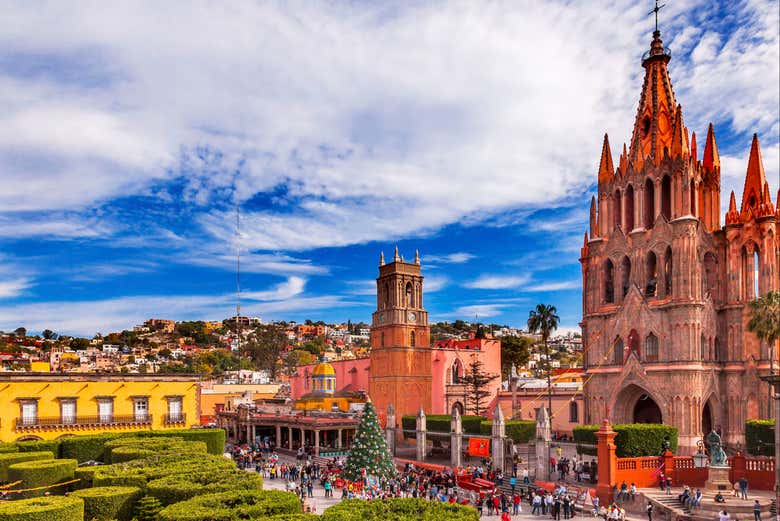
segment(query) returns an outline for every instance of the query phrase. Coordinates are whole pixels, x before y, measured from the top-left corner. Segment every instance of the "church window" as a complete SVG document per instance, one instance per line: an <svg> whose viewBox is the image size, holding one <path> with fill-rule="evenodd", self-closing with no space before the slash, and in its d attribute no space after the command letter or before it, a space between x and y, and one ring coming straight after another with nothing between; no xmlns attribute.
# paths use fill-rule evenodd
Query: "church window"
<svg viewBox="0 0 780 521"><path fill-rule="evenodd" d="M388 283L385 283L384 288L384 308L388 308L390 305L390 288Z"/></svg>
<svg viewBox="0 0 780 521"><path fill-rule="evenodd" d="M380 339L381 339L380 342L381 347L384 347L385 345L385 333L383 332L381 332Z"/></svg>
<svg viewBox="0 0 780 521"><path fill-rule="evenodd" d="M614 228L622 227L622 198L620 190L616 190L614 196L614 213L613 220L614 218L613 227Z"/></svg>
<svg viewBox="0 0 780 521"><path fill-rule="evenodd" d="M689 192L690 194L690 211L691 215L702 217L697 214L698 212L696 206L696 193L695 182L691 179Z"/></svg>
<svg viewBox="0 0 780 521"><path fill-rule="evenodd" d="M412 283L410 282L406 284L406 291L405 289L406 297L406 306L409 308L413 307L413 292Z"/></svg>
<svg viewBox="0 0 780 521"><path fill-rule="evenodd" d="M655 297L657 290L657 267L656 256L654 252L650 251L647 256L646 269L646 288L645 294L649 297Z"/></svg>
<svg viewBox="0 0 780 521"><path fill-rule="evenodd" d="M622 295L624 298L627 294L630 286L631 264L630 260L627 255L623 257L622 264Z"/></svg>
<svg viewBox="0 0 780 521"><path fill-rule="evenodd" d="M667 247L664 257L664 266L665 288L665 297L672 297L673 264L672 251L670 247Z"/></svg>
<svg viewBox="0 0 780 521"><path fill-rule="evenodd" d="M572 400L569 405L570 422L573 423L577 423L579 422L578 413L578 406L577 402Z"/></svg>
<svg viewBox="0 0 780 521"><path fill-rule="evenodd" d="M634 354L637 358L637 359L641 360L640 339L638 334L636 330L631 330L628 338L629 352Z"/></svg>
<svg viewBox="0 0 780 521"><path fill-rule="evenodd" d="M452 377L452 384L456 384L460 383L462 376L462 366L461 361L457 359L453 362L451 375Z"/></svg>
<svg viewBox="0 0 780 521"><path fill-rule="evenodd" d="M671 188L671 179L668 175L663 178L661 185L661 212L667 220L667 221L671 220L672 201Z"/></svg>
<svg viewBox="0 0 780 521"><path fill-rule="evenodd" d="M655 220L655 206L654 185L651 179L647 179L645 184L644 195L644 227L648 229L652 228Z"/></svg>
<svg viewBox="0 0 780 521"><path fill-rule="evenodd" d="M617 337L613 345L613 363L618 365L622 365L624 357L624 344L622 338Z"/></svg>
<svg viewBox="0 0 780 521"><path fill-rule="evenodd" d="M700 337L700 358L703 362L706 358L707 350L707 346L706 337L702 334Z"/></svg>
<svg viewBox="0 0 780 521"><path fill-rule="evenodd" d="M645 346L645 360L649 362L653 362L658 361L658 339L652 332L646 337Z"/></svg>
<svg viewBox="0 0 780 521"><path fill-rule="evenodd" d="M716 336L714 340L714 359L715 361L719 361L725 358L721 352L722 347L721 344L719 337Z"/></svg>
<svg viewBox="0 0 780 521"><path fill-rule="evenodd" d="M760 281L759 273L760 275L759 266L759 256L758 249L755 247L753 255L753 298L759 298L761 294L759 288L759 279Z"/></svg>
<svg viewBox="0 0 780 521"><path fill-rule="evenodd" d="M645 116L643 119L642 126L642 136L643 138L647 136L649 134L651 125L651 121L649 116Z"/></svg>
<svg viewBox="0 0 780 521"><path fill-rule="evenodd" d="M740 295L742 299L747 300L749 299L748 290L749 286L748 282L749 272L747 260L747 250L745 246L743 246L741 252L741 266L740 289Z"/></svg>
<svg viewBox="0 0 780 521"><path fill-rule="evenodd" d="M415 331L413 329L410 333L410 345L411 347L415 347L416 341L415 335Z"/></svg>
<svg viewBox="0 0 780 521"><path fill-rule="evenodd" d="M633 230L635 226L634 215L634 191L632 185L628 185L625 192L623 209L625 216L625 231L629 232Z"/></svg>
<svg viewBox="0 0 780 521"><path fill-rule="evenodd" d="M715 256L709 252L704 255L704 276L702 281L703 285L703 296L707 297L708 293L715 300L717 289L717 262Z"/></svg>
<svg viewBox="0 0 780 521"><path fill-rule="evenodd" d="M605 264L604 275L604 299L606 303L614 303L614 266L611 260L608 258Z"/></svg>

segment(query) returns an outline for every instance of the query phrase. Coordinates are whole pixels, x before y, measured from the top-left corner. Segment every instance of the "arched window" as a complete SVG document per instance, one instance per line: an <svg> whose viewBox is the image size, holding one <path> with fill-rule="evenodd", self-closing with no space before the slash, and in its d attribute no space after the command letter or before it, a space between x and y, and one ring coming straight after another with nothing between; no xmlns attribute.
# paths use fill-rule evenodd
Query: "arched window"
<svg viewBox="0 0 780 521"><path fill-rule="evenodd" d="M651 297L655 297L657 292L657 264L655 252L651 251L647 254L646 269L646 296Z"/></svg>
<svg viewBox="0 0 780 521"><path fill-rule="evenodd" d="M619 365L623 365L624 355L624 344L622 338L617 337L613 345L613 363Z"/></svg>
<svg viewBox="0 0 780 521"><path fill-rule="evenodd" d="M651 179L647 179L645 183L644 194L644 227L648 229L652 228L655 218L655 210L654 206L655 202L654 191L654 185Z"/></svg>
<svg viewBox="0 0 780 521"><path fill-rule="evenodd" d="M573 423L577 423L579 422L578 413L578 405L576 401L572 400L569 405L570 422Z"/></svg>
<svg viewBox="0 0 780 521"><path fill-rule="evenodd" d="M703 291L703 296L707 296L709 294L714 300L717 295L717 261L715 256L711 253L707 252L704 257L704 261L703 265L704 271L704 276L702 277Z"/></svg>
<svg viewBox="0 0 780 521"><path fill-rule="evenodd" d="M614 303L614 266L611 260L607 259L604 270L604 299L606 303Z"/></svg>
<svg viewBox="0 0 780 521"><path fill-rule="evenodd" d="M627 294L630 286L631 264L630 259L625 255L622 261L621 272L621 281L622 295L624 298Z"/></svg>
<svg viewBox="0 0 780 521"><path fill-rule="evenodd" d="M388 283L384 283L384 308L389 308L390 306L390 287Z"/></svg>
<svg viewBox="0 0 780 521"><path fill-rule="evenodd" d="M740 289L740 294L743 300L748 300L751 298L750 291L752 287L750 283L750 272L752 271L753 267L749 265L747 249L744 245L741 251L741 266Z"/></svg>
<svg viewBox="0 0 780 521"><path fill-rule="evenodd" d="M658 361L658 339L652 332L646 337L645 346L645 360L649 362L653 362Z"/></svg>
<svg viewBox="0 0 780 521"><path fill-rule="evenodd" d="M672 297L673 263L672 252L671 247L667 247L664 257L664 265L665 287L665 297Z"/></svg>
<svg viewBox="0 0 780 521"><path fill-rule="evenodd" d="M634 191L632 186L628 185L625 192L623 210L624 210L626 227L625 229L626 233L630 232L634 229L635 225L634 216Z"/></svg>
<svg viewBox="0 0 780 521"><path fill-rule="evenodd" d="M380 343L381 347L384 347L385 345L385 333L383 332L381 332L380 339Z"/></svg>
<svg viewBox="0 0 780 521"><path fill-rule="evenodd" d="M759 283L760 278L759 277L760 272L759 267L759 253L757 248L755 246L753 256L753 298L759 298L761 294L760 292Z"/></svg>
<svg viewBox="0 0 780 521"><path fill-rule="evenodd" d="M661 212L668 221L672 220L671 219L672 204L671 185L671 178L667 175L662 179L661 188Z"/></svg>
<svg viewBox="0 0 780 521"><path fill-rule="evenodd" d="M614 205L613 224L613 228L622 227L622 198L620 190L616 190L614 196Z"/></svg>
<svg viewBox="0 0 780 521"><path fill-rule="evenodd" d="M411 282L406 283L406 291L405 289L406 297L406 305L409 309L413 307L413 287Z"/></svg>
<svg viewBox="0 0 780 521"><path fill-rule="evenodd" d="M462 365L459 359L455 359L452 366L451 373L451 379L453 384L457 384L460 383L462 376Z"/></svg>
<svg viewBox="0 0 780 521"><path fill-rule="evenodd" d="M694 180L691 180L689 194L690 192L690 211L691 215L697 216L701 217L698 212L696 205L696 189Z"/></svg>
<svg viewBox="0 0 780 521"><path fill-rule="evenodd" d="M636 330L631 330L628 338L629 354L634 353L638 360L641 360L640 338Z"/></svg>
<svg viewBox="0 0 780 521"><path fill-rule="evenodd" d="M415 347L416 343L416 337L415 332L413 329L410 333L410 347Z"/></svg>
<svg viewBox="0 0 780 521"><path fill-rule="evenodd" d="M722 352L721 353L722 348L719 337L716 336L714 340L714 359L715 361L719 361L725 358Z"/></svg>
<svg viewBox="0 0 780 521"><path fill-rule="evenodd" d="M707 348L706 338L703 333L700 337L700 357L703 362L706 358Z"/></svg>

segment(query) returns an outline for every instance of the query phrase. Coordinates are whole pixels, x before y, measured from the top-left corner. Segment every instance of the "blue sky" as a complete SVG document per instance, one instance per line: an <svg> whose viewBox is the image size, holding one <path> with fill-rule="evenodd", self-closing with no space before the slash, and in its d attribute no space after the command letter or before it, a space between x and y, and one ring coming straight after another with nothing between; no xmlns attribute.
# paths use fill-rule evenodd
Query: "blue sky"
<svg viewBox="0 0 780 521"><path fill-rule="evenodd" d="M426 278L426 305L433 321L475 318L521 326L538 301L557 305L565 330L577 327L581 305L579 255L604 132L609 133L614 156L629 138L644 73L639 62L652 37L651 2L290 2L86 3L10 2L0 20L0 327L87 335L127 328L149 317L220 319L234 312L234 207L241 205L244 312L268 319L368 320L374 303L373 284L381 249L389 256L397 243L407 259L420 249ZM752 132L758 132L773 193L779 188L780 23L776 1L721 2L673 0L661 13L663 40L672 49L671 76L687 125L702 141L708 122L713 121L722 159L722 204L732 188L740 197Z"/></svg>

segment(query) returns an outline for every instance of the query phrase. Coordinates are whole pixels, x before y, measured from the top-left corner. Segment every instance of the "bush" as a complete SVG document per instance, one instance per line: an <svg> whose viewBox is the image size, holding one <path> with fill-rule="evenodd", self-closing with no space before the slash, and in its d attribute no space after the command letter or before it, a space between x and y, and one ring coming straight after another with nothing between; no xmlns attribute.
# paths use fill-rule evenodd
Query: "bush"
<svg viewBox="0 0 780 521"><path fill-rule="evenodd" d="M22 481L20 487L27 488L45 487L73 479L77 463L75 459L59 459L55 460L39 460L27 461L13 464L8 467L8 476L10 482ZM35 497L44 495L47 489L41 489L22 493L19 497Z"/></svg>
<svg viewBox="0 0 780 521"><path fill-rule="evenodd" d="M28 441L16 442L19 452L31 452L50 451L57 457L59 454L61 440L35 440L33 441Z"/></svg>
<svg viewBox="0 0 780 521"><path fill-rule="evenodd" d="M426 426L428 432L438 432L447 433L451 432L451 415L426 415ZM480 434L480 423L487 419L482 416L461 416L462 432L470 434ZM402 426L403 430L416 431L416 415L406 415L401 418L402 422ZM416 437L412 432L404 434L408 437Z"/></svg>
<svg viewBox="0 0 780 521"><path fill-rule="evenodd" d="M136 433L141 437L179 437L186 441L200 441L206 443L207 449L209 454L223 456L226 439L226 432L222 429L171 429L173 430L151 431L147 431Z"/></svg>
<svg viewBox="0 0 780 521"><path fill-rule="evenodd" d="M7 453L18 452L19 448L17 444L13 443L0 443L0 453Z"/></svg>
<svg viewBox="0 0 780 521"><path fill-rule="evenodd" d="M467 416L462 416L462 422L463 432L469 434L480 434L481 430L481 422L486 420L486 417L482 416L476 416L471 415Z"/></svg>
<svg viewBox="0 0 780 521"><path fill-rule="evenodd" d="M599 425L589 425L575 426L573 429L573 436L574 440L577 444L577 452L581 454L585 454L593 456L597 456L597 450L595 446L597 443L597 439L595 432L599 429Z"/></svg>
<svg viewBox="0 0 780 521"><path fill-rule="evenodd" d="M509 437L516 443L527 443L535 437L536 431L536 422L529 420L507 420L505 423L505 434ZM492 435L492 421L482 421L480 425L480 430L482 435Z"/></svg>
<svg viewBox="0 0 780 521"><path fill-rule="evenodd" d="M0 518L4 521L84 521L84 503L80 498L57 496L44 497L14 501L0 502Z"/></svg>
<svg viewBox="0 0 780 521"><path fill-rule="evenodd" d="M19 453L15 452L7 453L0 453L0 483L5 482L9 482L8 469L10 465L26 461L43 460L51 460L55 458L54 453L43 451L41 452L33 452Z"/></svg>
<svg viewBox="0 0 780 521"><path fill-rule="evenodd" d="M96 467L99 469L94 473L93 482L94 486L137 486L145 490L147 482L153 480L180 474L191 474L200 472L221 473L228 471L236 471L236 466L232 461L220 456L198 454L188 455L168 454L106 466Z"/></svg>
<svg viewBox="0 0 780 521"><path fill-rule="evenodd" d="M260 520L274 515L300 513L301 509L300 501L296 495L292 493L279 491L261 491L235 491L197 496L189 500L173 504L163 509L159 514L159 521L200 521L204 520L217 521Z"/></svg>
<svg viewBox="0 0 780 521"><path fill-rule="evenodd" d="M135 503L142 496L141 489L134 487L96 487L75 491L70 495L84 500L84 519L89 520L106 521L110 520L129 521L132 517Z"/></svg>
<svg viewBox="0 0 780 521"><path fill-rule="evenodd" d="M745 424L746 442L746 450L748 454L755 456L774 456L774 420L747 420Z"/></svg>
<svg viewBox="0 0 780 521"><path fill-rule="evenodd" d="M74 479L79 479L80 481L75 484L75 488L88 488L93 486L94 475L102 466L93 466L77 467L74 473Z"/></svg>
<svg viewBox="0 0 780 521"><path fill-rule="evenodd" d="M321 518L314 514L294 513L296 514L284 514L274 515L269 517L265 517L263 521L316 521Z"/></svg>
<svg viewBox="0 0 780 521"><path fill-rule="evenodd" d="M158 513L162 510L162 506L157 499L149 496L145 496L140 499L136 505L134 521L158 521Z"/></svg>
<svg viewBox="0 0 780 521"><path fill-rule="evenodd" d="M660 454L665 436L669 438L671 451L675 453L678 443L678 432L676 428L661 424L616 424L611 427L617 434L615 441L617 447L616 452L617 457L630 457L655 456ZM596 425L576 426L573 430L575 442L579 444L597 444L596 432L600 427ZM588 455L592 452L583 452ZM594 455L596 451L592 450Z"/></svg>
<svg viewBox="0 0 780 521"><path fill-rule="evenodd" d="M360 500L347 500L328 508L320 518L323 521L436 521L440 520L455 521L478 521L479 517L476 508L447 503L441 503L418 498L410 499L392 499L367 502Z"/></svg>
<svg viewBox="0 0 780 521"><path fill-rule="evenodd" d="M207 445L201 441L183 441L179 438L128 438L110 441L105 444L104 461L112 463L117 463L159 455L176 454L207 454Z"/></svg>
<svg viewBox="0 0 780 521"><path fill-rule="evenodd" d="M117 438L123 435L116 433L106 433L94 435L75 436L64 438L60 441L60 457L70 459L75 459L80 463L92 460L102 461L104 450L104 444L109 441Z"/></svg>
<svg viewBox="0 0 780 521"><path fill-rule="evenodd" d="M248 473L237 469L231 472L211 472L195 474L190 473L173 475L150 481L147 486L148 495L158 498L162 505L168 505L206 494L242 490L262 490L262 477L256 474Z"/></svg>

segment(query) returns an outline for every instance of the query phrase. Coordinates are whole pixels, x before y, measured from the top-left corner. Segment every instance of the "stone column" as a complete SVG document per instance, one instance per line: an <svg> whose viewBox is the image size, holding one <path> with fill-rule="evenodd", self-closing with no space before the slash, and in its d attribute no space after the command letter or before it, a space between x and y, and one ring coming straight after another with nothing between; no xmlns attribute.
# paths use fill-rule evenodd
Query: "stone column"
<svg viewBox="0 0 780 521"><path fill-rule="evenodd" d="M497 403L493 416L492 427L491 448L493 468L504 470L505 456L505 420L499 403Z"/></svg>
<svg viewBox="0 0 780 521"><path fill-rule="evenodd" d="M337 448L341 449L343 447L342 434L342 430L340 427L337 431Z"/></svg>
<svg viewBox="0 0 780 521"><path fill-rule="evenodd" d="M288 449L292 450L293 446L293 430L291 426L288 426Z"/></svg>
<svg viewBox="0 0 780 521"><path fill-rule="evenodd" d="M252 427L249 423L246 427L246 430L247 444L251 446L252 440L253 442L251 434L252 430Z"/></svg>
<svg viewBox="0 0 780 521"><path fill-rule="evenodd" d="M276 438L275 443L277 447L281 446L281 427L280 425L276 425Z"/></svg>
<svg viewBox="0 0 780 521"><path fill-rule="evenodd" d="M314 436L314 454L318 456L319 454L319 447L320 431L315 429L313 432Z"/></svg>
<svg viewBox="0 0 780 521"><path fill-rule="evenodd" d="M605 418L602 423L601 429L596 432L598 443L597 448L598 468L597 472L598 476L598 483L596 489L601 505L608 505L612 500L612 486L615 479L617 469L615 452L616 448L614 441L616 433L611 427L609 420Z"/></svg>
<svg viewBox="0 0 780 521"><path fill-rule="evenodd" d="M425 457L427 442L427 433L426 416L421 406L417 416L416 427L416 457L417 461L424 461Z"/></svg>
<svg viewBox="0 0 780 521"><path fill-rule="evenodd" d="M388 448L391 455L395 456L395 432L396 422L394 408L392 404L389 404L387 408L387 416L385 430L385 436Z"/></svg>
<svg viewBox="0 0 780 521"><path fill-rule="evenodd" d="M542 481L549 481L550 473L550 456L551 426L550 419L546 407L540 407L537 417L536 426L536 440L535 444L536 458L536 470L535 479Z"/></svg>
<svg viewBox="0 0 780 521"><path fill-rule="evenodd" d="M450 444L451 466L454 468L458 468L462 466L462 420L458 408L454 407L452 412L451 421L451 439Z"/></svg>

